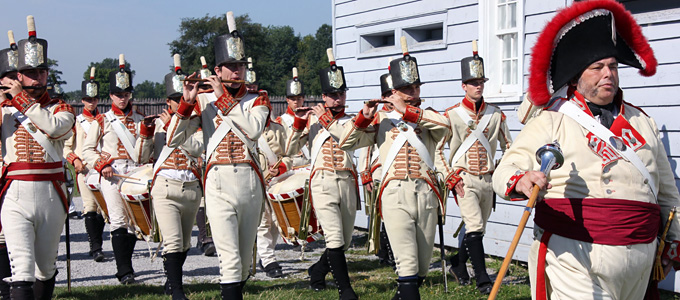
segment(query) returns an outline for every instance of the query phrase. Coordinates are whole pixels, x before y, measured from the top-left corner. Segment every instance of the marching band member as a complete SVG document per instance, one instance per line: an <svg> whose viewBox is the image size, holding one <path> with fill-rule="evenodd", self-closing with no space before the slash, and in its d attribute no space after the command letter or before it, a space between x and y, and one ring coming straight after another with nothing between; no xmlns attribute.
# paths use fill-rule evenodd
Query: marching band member
<svg viewBox="0 0 680 300"><path fill-rule="evenodd" d="M196 217L196 224L198 228L197 245L196 247L206 256L216 256L216 250L207 220L205 210L205 197L201 197L201 202ZM197 74L200 78L205 79L211 76L212 74L208 67L205 57L201 55L200 60L202 64L201 68ZM213 93L212 87L208 84L203 83L199 83L198 88L199 89L198 93ZM205 152L203 152L199 160L199 165L201 170L201 174L205 174ZM195 109L196 113L200 116L200 107L196 106Z"/></svg>
<svg viewBox="0 0 680 300"><path fill-rule="evenodd" d="M198 130L187 139L182 145L175 147L166 146L167 134L166 128L169 124L172 116L177 110L183 91L183 80L187 76L181 71L180 56L175 53L174 58L175 71L171 72L165 76L165 81L168 109L164 110L156 121L156 131L154 135L154 176L151 191L154 212L164 245L163 252L164 266L167 278L165 289L165 293L172 296L172 300L182 300L187 299L183 291L182 276L182 268L191 245L191 235L193 226L203 193L200 183L200 171L197 164L198 159L203 151L203 138L202 131ZM199 118L195 112L189 118Z"/></svg>
<svg viewBox="0 0 680 300"><path fill-rule="evenodd" d="M511 139L505 116L498 107L486 103L483 98L484 84L489 79L485 77L483 60L477 53L476 41L473 41L473 56L464 58L461 63L462 85L465 95L462 101L446 110L445 115L451 124L452 134L449 145L451 150L450 163L452 169L447 175L447 186L454 194L466 227L466 232L457 255L451 258L451 271L461 285L468 285L470 281L466 263L469 257L473 265L477 287L481 294L490 294L492 284L486 271L484 247L482 242L488 219L494 206L496 196L490 179L494 170L494 159L496 150L499 143L503 152L511 146Z"/></svg>
<svg viewBox="0 0 680 300"><path fill-rule="evenodd" d="M264 129L270 110L269 99L265 90L257 94L248 94L242 80L246 70L246 63L243 51L244 47L241 34L237 31L232 12L228 12L227 17L230 33L216 37L215 44L216 63L214 75L207 78L208 83L213 87L214 93L198 93L197 85L185 85L183 96L177 111L171 121L168 132L175 132L168 136L168 146L173 147L184 143L198 128L202 128L206 147L206 161L205 190L206 212L209 219L220 263L220 279L221 295L223 299L242 299L242 291L248 277L252 259L252 254L263 203L263 178L258 165L255 144ZM196 105L200 106L201 118L190 118L191 113ZM233 188L237 181L240 188Z"/></svg>
<svg viewBox="0 0 680 300"><path fill-rule="evenodd" d="M18 54L13 32L8 30L8 35L10 42L10 48L0 50L0 85L7 87L9 87L10 83L17 80L17 64ZM11 277L11 269L4 233L0 230L0 299L5 300L10 299L10 284L2 279ZM5 90L0 93L0 103L5 102L9 96L11 99L11 94L5 94ZM0 163L2 163L2 158L0 155ZM0 190L2 185L0 184Z"/></svg>
<svg viewBox="0 0 680 300"><path fill-rule="evenodd" d="M276 122L284 126L285 127L287 136L291 135L293 130L293 126L295 119L295 111L299 108L303 107L305 99L305 90L302 82L298 76L298 70L295 66L292 70L294 77L286 82L286 97L287 107L285 113L276 118ZM301 146L300 152L294 155L290 156L293 160L292 164L297 167L300 166L309 165L310 159L309 148L306 146Z"/></svg>
<svg viewBox="0 0 680 300"><path fill-rule="evenodd" d="M84 162L83 153L83 145L89 130L99 113L97 109L97 105L99 100L99 83L94 80L95 68L91 67L90 79L82 82L81 86L83 109L82 113L76 117L75 135L66 141L64 151L64 156L69 163L74 166L78 188L83 202L83 215L90 248L89 254L97 262L102 262L105 256L102 250L102 236L105 223L103 215L98 212L99 208L94 195L90 189L86 186L86 179L89 169Z"/></svg>
<svg viewBox="0 0 680 300"><path fill-rule="evenodd" d="M147 118L133 110L131 101L133 89L131 72L125 68L124 54L119 57L120 70L110 72L109 76L110 88L111 108L107 113L97 115L88 132L83 147L83 156L88 165L92 166L101 176L101 191L107 206L110 222L111 240L117 267L117 271L115 275L121 284L127 284L134 283L135 277L131 259L137 239L135 231L125 211L125 204L122 199L118 187L119 179L118 174L125 174L142 164L148 162L152 153L155 124L151 118Z"/></svg>
<svg viewBox="0 0 680 300"><path fill-rule="evenodd" d="M374 179L379 181L382 170L379 158L379 148L373 144L364 148L360 153L358 160L357 167L365 193L365 201L368 196L374 192ZM393 252L390 245L384 223L380 220L379 248L375 255L378 256L380 264L396 268ZM380 76L381 98L384 102L392 93L392 81L389 72ZM371 218L382 218L378 215L371 215L371 206L375 204L375 199L371 199L372 203L366 203L367 214ZM389 103L383 103L382 110L386 112L393 112L393 104ZM373 249L369 246L369 252ZM372 230L369 224L369 231Z"/></svg>
<svg viewBox="0 0 680 300"><path fill-rule="evenodd" d="M644 299L657 251L656 239L661 223L665 223L672 208L680 205L680 199L670 164L655 121L640 109L626 102L619 86L619 62L638 69L643 76L652 76L656 71L657 61L638 24L622 4L609 0L576 2L559 12L546 26L539 36L532 53L529 92L532 103L545 108L525 126L505 155L493 176L494 191L507 199L526 199L535 184L541 188L535 211L534 241L528 258L533 299ZM535 157L536 149L553 141L560 144L564 157L563 167L550 172L549 177L540 172ZM659 261L659 267L680 266L676 250L680 239L680 225L677 214L671 222L667 237L667 247Z"/></svg>
<svg viewBox="0 0 680 300"><path fill-rule="evenodd" d="M390 73L393 85L392 95L386 98L395 108L391 112L377 111L377 100L368 101L349 127L343 132L340 147L345 150L355 149L375 144L380 150L379 158L382 166L381 183L379 196L381 212L395 257L398 277L398 290L393 299L420 299L419 288L428 272L433 250L437 219L441 198L435 171L442 168L445 163L442 150L444 141L450 130L447 119L432 109L421 109L420 90L421 83L415 57L410 56L406 47L406 39L402 38L403 57L390 62Z"/></svg>
<svg viewBox="0 0 680 300"><path fill-rule="evenodd" d="M5 81L3 85L8 87L11 98L2 103L2 122L1 131L3 162L2 181L4 185L1 193L4 198L2 203L1 218L12 270L10 294L12 299L51 299L54 289L59 241L66 217L66 210L68 206L65 185L64 166L62 161L64 141L71 137L75 118L72 107L63 102L50 99L46 90L48 71L47 40L37 38L33 16L27 16L29 37L18 42L17 80Z"/></svg>
<svg viewBox="0 0 680 300"><path fill-rule="evenodd" d="M296 112L292 133L288 138L286 150L289 155L297 154L303 146L309 142L311 157L310 201L314 204L314 210L325 235L326 249L318 261L307 270L310 276L310 286L315 290L325 289L325 276L330 271L335 279L341 299L358 299L351 285L348 273L345 252L350 246L355 219L359 199L356 175L352 154L339 148L340 135L351 117L345 114L346 86L343 68L336 65L332 49L327 50L330 67L319 71L322 89L322 97L325 103L313 107L309 110ZM310 117L312 111L314 116Z"/></svg>

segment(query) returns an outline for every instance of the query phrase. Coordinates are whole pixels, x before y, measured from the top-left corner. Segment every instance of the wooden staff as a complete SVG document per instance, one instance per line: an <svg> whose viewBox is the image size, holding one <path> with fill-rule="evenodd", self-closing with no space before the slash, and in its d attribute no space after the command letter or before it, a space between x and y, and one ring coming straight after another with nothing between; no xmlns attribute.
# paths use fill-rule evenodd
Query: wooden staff
<svg viewBox="0 0 680 300"><path fill-rule="evenodd" d="M181 79L182 81L197 82L205 82L209 81L207 79L197 78L184 78L186 79ZM229 80L221 79L221 82L224 83L245 83L245 81L243 80Z"/></svg>
<svg viewBox="0 0 680 300"><path fill-rule="evenodd" d="M539 185L534 185L528 202L525 208L521 219L519 223L515 234L505 258L499 271L490 294L487 300L494 300L498 293L505 273L506 273L522 234L537 200L540 189ZM556 143L546 145L538 149L536 156L541 164L541 170L547 177L551 169L560 168L564 161L559 145Z"/></svg>

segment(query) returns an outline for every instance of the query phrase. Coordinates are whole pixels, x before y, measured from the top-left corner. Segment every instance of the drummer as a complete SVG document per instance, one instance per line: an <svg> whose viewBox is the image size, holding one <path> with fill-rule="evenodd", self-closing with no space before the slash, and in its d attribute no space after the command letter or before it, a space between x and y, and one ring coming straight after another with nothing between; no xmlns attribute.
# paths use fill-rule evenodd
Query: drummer
<svg viewBox="0 0 680 300"><path fill-rule="evenodd" d="M187 299L183 291L182 276L182 268L191 245L191 235L193 226L203 193L199 182L200 172L197 163L199 158L203 151L203 138L202 131L198 130L187 139L180 147L166 147L166 129L170 122L171 117L177 110L183 92L182 81L186 76L181 68L180 58L179 54L174 54L174 71L165 76L165 83L168 109L164 110L156 121L156 131L154 135L154 176L151 191L151 195L153 199L153 207L164 246L163 250L164 266L167 279L165 286L165 293L172 296L172 300L182 300ZM196 85L196 82L183 82L188 85ZM195 111L190 118L197 118Z"/></svg>
<svg viewBox="0 0 680 300"><path fill-rule="evenodd" d="M196 86L186 85L176 114L172 117L168 132L175 132L172 136L168 135L168 146L180 145L199 128L203 130L206 148L207 165L205 179L205 195L207 216L210 220L213 236L220 262L220 286L222 299L242 299L242 292L248 278L252 259L252 254L263 203L264 189L263 178L259 168L255 151L255 142L262 135L270 110L270 103L266 91L261 91L257 94L247 94L246 87L242 80L246 72L243 38L237 30L233 14L229 11L227 18L230 33L215 37L215 75L208 77L207 82L213 87L214 93L198 93ZM201 106L201 117L191 119L191 113L196 105Z"/></svg>
<svg viewBox="0 0 680 300"><path fill-rule="evenodd" d="M111 240L117 268L116 277L121 284L130 284L135 282L135 276L132 264L132 256L137 239L135 231L125 211L124 203L119 190L119 174L126 174L142 164L149 162L153 146L153 138L155 126L152 118L146 118L133 110L131 101L133 89L131 72L125 66L124 54L119 56L119 70L110 72L109 76L110 90L109 96L112 101L112 107L107 113L97 115L88 133L83 146L83 156L88 165L92 166L101 176L101 191L107 205L110 222Z"/></svg>
<svg viewBox="0 0 680 300"><path fill-rule="evenodd" d="M292 133L294 120L295 120L295 111L299 108L303 107L305 100L305 92L301 81L298 76L298 71L295 66L293 69L293 79L286 81L286 97L287 107L285 113L276 118L276 122L282 125L286 128L286 133L289 137ZM309 165L310 161L309 147L304 144L301 148L300 152L294 155L290 156L294 160L293 165L298 166Z"/></svg>
<svg viewBox="0 0 680 300"><path fill-rule="evenodd" d="M359 299L350 284L345 253L350 246L357 209L360 209L356 173L353 162L353 155L340 149L338 144L345 125L352 126L350 121L351 117L345 114L346 86L343 68L336 65L332 50L330 47L327 51L330 67L319 71L324 103L313 107L309 110L297 110L293 130L288 139L287 154L296 154L308 141L311 146L311 162L310 197L314 204L314 209L325 235L326 249L318 261L308 269L311 288L318 291L326 289L325 277L329 271L333 273L341 299ZM310 117L312 111L314 116Z"/></svg>
<svg viewBox="0 0 680 300"><path fill-rule="evenodd" d="M64 151L64 156L69 163L73 166L76 172L76 179L78 187L83 203L83 215L90 248L89 255L97 262L102 262L105 256L102 250L102 236L105 223L104 216L98 212L99 208L94 195L90 189L86 186L86 177L90 170L84 161L83 154L83 145L89 130L92 126L95 119L99 114L97 107L99 99L99 83L94 79L95 71L95 67L91 67L90 79L82 82L81 86L83 109L82 113L76 117L75 135L65 142Z"/></svg>

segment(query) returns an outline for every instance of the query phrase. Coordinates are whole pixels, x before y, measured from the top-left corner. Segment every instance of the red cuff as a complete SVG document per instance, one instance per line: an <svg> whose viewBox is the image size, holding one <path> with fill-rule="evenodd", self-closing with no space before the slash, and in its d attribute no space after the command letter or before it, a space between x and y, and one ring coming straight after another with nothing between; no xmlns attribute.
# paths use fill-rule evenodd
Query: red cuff
<svg viewBox="0 0 680 300"><path fill-rule="evenodd" d="M375 118L368 118L364 117L362 113L360 112L355 119L354 123L355 127L362 129L367 128L371 123L374 119Z"/></svg>
<svg viewBox="0 0 680 300"><path fill-rule="evenodd" d="M190 104L182 97L178 106L176 114L178 115L178 117L182 119L186 119L190 117L196 105L195 101L194 104Z"/></svg>
<svg viewBox="0 0 680 300"><path fill-rule="evenodd" d="M149 126L145 125L143 121L140 125L140 134L142 138L147 139L152 138L154 135L155 127L155 123Z"/></svg>
<svg viewBox="0 0 680 300"><path fill-rule="evenodd" d="M506 183L507 187L505 194L506 197L510 197L510 195L514 192L515 188L515 187L519 181L526 173L526 172L518 170L509 180L507 184ZM520 200L524 200L525 198L524 196L523 198L511 199L511 200L515 201Z"/></svg>
<svg viewBox="0 0 680 300"><path fill-rule="evenodd" d="M448 190L452 191L455 196L455 185L462 179L459 175L464 169L461 168L453 172L448 175L445 181L445 184Z"/></svg>
<svg viewBox="0 0 680 300"><path fill-rule="evenodd" d="M95 170L101 173L102 169L109 165L113 160L110 155L106 153L102 153L100 158L95 162L95 167L94 165Z"/></svg>
<svg viewBox="0 0 680 300"><path fill-rule="evenodd" d="M72 152L68 154L66 158L67 162L73 165L73 164L76 159L81 159L73 152Z"/></svg>
<svg viewBox="0 0 680 300"><path fill-rule="evenodd" d="M263 90L261 90L260 89L258 98L255 99L253 103L253 107L258 106L265 106L269 108L271 111L271 106L267 91Z"/></svg>
<svg viewBox="0 0 680 300"><path fill-rule="evenodd" d="M278 167L279 173L278 173L279 175L285 173L287 170L287 168L285 164L284 163L280 163Z"/></svg>
<svg viewBox="0 0 680 300"><path fill-rule="evenodd" d="M29 98L25 91L22 91L22 92L11 99L11 102L12 106L22 113L23 113L34 104L37 102L34 100L29 99Z"/></svg>
<svg viewBox="0 0 680 300"><path fill-rule="evenodd" d="M215 102L215 106L221 111L224 116L228 115L228 114L234 106L238 104L238 101L234 100L231 96L230 94L225 92L223 95L218 98Z"/></svg>
<svg viewBox="0 0 680 300"><path fill-rule="evenodd" d="M408 122L411 123L419 123L422 116L422 111L420 108L408 105L403 115L403 120Z"/></svg>
<svg viewBox="0 0 680 300"><path fill-rule="evenodd" d="M308 120L309 119L305 119L299 118L296 116L293 123L292 128L297 131L303 131L306 127Z"/></svg>
<svg viewBox="0 0 680 300"><path fill-rule="evenodd" d="M677 262L672 265L676 266L679 261L680 263L680 255L678 255L678 248L680 248L680 241L676 240L669 242L665 242L665 246L662 253L662 257L670 259L672 261ZM678 271L677 267L675 270Z"/></svg>
<svg viewBox="0 0 680 300"><path fill-rule="evenodd" d="M372 173L368 170L367 170L360 172L361 179L362 181L362 185L365 185L373 181L372 177Z"/></svg>
<svg viewBox="0 0 680 300"><path fill-rule="evenodd" d="M167 132L167 130L170 124L170 121L168 121L168 122L164 124L163 129L163 130Z"/></svg>
<svg viewBox="0 0 680 300"><path fill-rule="evenodd" d="M332 114L328 109L324 114L319 117L319 122L324 128L328 130L328 128L335 120Z"/></svg>

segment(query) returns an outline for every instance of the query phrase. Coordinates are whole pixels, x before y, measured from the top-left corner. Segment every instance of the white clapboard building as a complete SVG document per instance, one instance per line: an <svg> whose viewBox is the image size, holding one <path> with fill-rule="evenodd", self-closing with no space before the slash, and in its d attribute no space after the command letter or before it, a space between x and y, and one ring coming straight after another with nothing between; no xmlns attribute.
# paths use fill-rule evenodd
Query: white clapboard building
<svg viewBox="0 0 680 300"><path fill-rule="evenodd" d="M402 56L399 41L402 36L407 37L410 53L418 59L420 75L424 84L421 89L421 95L425 100L423 107L430 106L440 112L460 101L464 95L461 86L460 61L463 57L471 56L471 40L479 40L479 53L485 60L486 76L490 78L485 87L485 100L501 107L508 118L508 123L514 138L522 127L515 111L527 88L528 72L531 50L540 31L557 10L570 4L574 0L333 0L332 8L333 22L333 46L338 64L344 67L349 90L347 95L349 112L358 112L365 100L380 97L379 75L387 72L389 58ZM677 118L680 113L680 53L680 8L680 0L620 0L634 15L651 45L659 62L657 74L649 78L641 77L635 69L625 66L620 68L620 81L627 100L640 107L656 120L678 183L678 165L680 153L680 123ZM495 210L491 216L485 238L485 248L487 254L504 257L514 234L526 202L510 202L499 199ZM457 248L458 241L452 236L461 221L458 209L453 199L449 197L445 231L445 245ZM533 221L530 220L514 256L516 260L526 261L532 237ZM667 279L661 286L666 289L680 291L680 274ZM367 218L363 211L357 214L357 226L366 227Z"/></svg>

